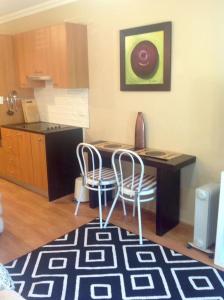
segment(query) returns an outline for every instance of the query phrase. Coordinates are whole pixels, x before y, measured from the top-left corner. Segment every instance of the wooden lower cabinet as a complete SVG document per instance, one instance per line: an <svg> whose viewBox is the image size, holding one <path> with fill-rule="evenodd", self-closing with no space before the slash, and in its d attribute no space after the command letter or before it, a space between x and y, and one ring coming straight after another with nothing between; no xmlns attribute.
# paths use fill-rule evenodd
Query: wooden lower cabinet
<svg viewBox="0 0 224 300"><path fill-rule="evenodd" d="M50 201L54 200L66 195L71 194L74 190L74 182L76 177L78 177L80 172L77 160L75 156L75 151L76 147L83 139L81 128L76 128L61 132L57 132L46 135L1 127L1 134L2 144L0 148L0 176L34 190L35 191L47 196Z"/></svg>
<svg viewBox="0 0 224 300"><path fill-rule="evenodd" d="M40 134L36 134L30 133L24 131L2 128L1 130L2 142L1 157L3 173L7 178L14 179L18 181L26 184L31 185L43 191L47 192L47 176L46 159L45 140L45 136Z"/></svg>
<svg viewBox="0 0 224 300"><path fill-rule="evenodd" d="M31 142L31 147L33 166L33 185L42 190L48 191L48 188L47 170L46 159L45 135L35 134L30 134Z"/></svg>
<svg viewBox="0 0 224 300"><path fill-rule="evenodd" d="M5 130L1 130L2 142L2 149L1 153L2 157L1 162L2 160L2 167L4 175L11 178L15 178L16 180L20 179L19 154L18 156L18 154L17 147L18 149L17 133L12 131L12 130L7 129Z"/></svg>
<svg viewBox="0 0 224 300"><path fill-rule="evenodd" d="M16 135L17 139L17 148L19 164L19 179L23 182L29 184L34 184L33 167L33 159L32 155L31 146L30 134L26 132L21 131L17 131Z"/></svg>

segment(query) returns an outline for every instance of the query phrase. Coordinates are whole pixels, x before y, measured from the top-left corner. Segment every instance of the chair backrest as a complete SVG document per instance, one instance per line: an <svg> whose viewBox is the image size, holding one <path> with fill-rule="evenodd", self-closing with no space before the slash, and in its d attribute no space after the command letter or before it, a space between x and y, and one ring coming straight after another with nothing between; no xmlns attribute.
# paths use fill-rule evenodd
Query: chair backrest
<svg viewBox="0 0 224 300"><path fill-rule="evenodd" d="M120 189L120 193L123 194L124 192L124 186L127 182L128 179L129 185L129 190L131 191L130 195L134 196L136 193L141 191L144 173L144 165L142 160L140 156L136 153L130 150L122 149L117 149L119 150L115 150L112 156L112 163L116 178L117 184ZM129 170L127 173L127 162L129 162L128 168Z"/></svg>
<svg viewBox="0 0 224 300"><path fill-rule="evenodd" d="M79 163L82 177L83 177L84 182L85 186L87 184L87 180L88 172L91 171L91 177L93 182L98 181L100 181L102 176L102 158L99 151L98 151L96 147L90 144L84 143L79 143L76 149L76 153ZM86 157L85 153L88 154L88 162L86 161ZM97 171L96 173L96 169L98 169Z"/></svg>

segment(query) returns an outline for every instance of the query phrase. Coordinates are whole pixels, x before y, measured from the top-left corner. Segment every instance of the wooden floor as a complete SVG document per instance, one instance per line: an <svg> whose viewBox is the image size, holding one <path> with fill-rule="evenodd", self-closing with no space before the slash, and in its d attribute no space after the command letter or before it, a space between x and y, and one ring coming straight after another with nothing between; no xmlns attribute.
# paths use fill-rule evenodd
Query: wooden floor
<svg viewBox="0 0 224 300"><path fill-rule="evenodd" d="M22 255L29 252L38 247L45 244L91 220L98 216L98 210L89 208L87 203L80 205L79 216L74 217L74 205L71 198L52 202L48 202L46 198L43 197L16 185L0 179L0 191L3 196L3 201L5 230L0 236L0 262L5 263ZM186 249L186 243L192 240L193 229L190 225L179 224L177 227L161 237L155 235L155 216L147 211L143 211L143 236L155 242L173 249L212 266L214 262L203 253L192 249ZM130 211L125 218L121 209L122 208L118 207L111 218L111 223L115 224L135 233L138 233L137 218L133 218ZM106 216L109 209L104 209L104 219Z"/></svg>

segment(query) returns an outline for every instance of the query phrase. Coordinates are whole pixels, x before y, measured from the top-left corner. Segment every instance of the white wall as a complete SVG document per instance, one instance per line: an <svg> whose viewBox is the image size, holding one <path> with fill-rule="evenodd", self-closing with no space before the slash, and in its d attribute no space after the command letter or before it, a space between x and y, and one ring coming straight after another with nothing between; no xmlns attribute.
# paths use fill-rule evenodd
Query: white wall
<svg viewBox="0 0 224 300"><path fill-rule="evenodd" d="M147 126L147 145L155 148L166 149L196 155L197 159L196 164L184 168L182 172L181 187L181 220L186 222L193 223L194 213L194 196L195 188L209 182L219 182L220 171L224 169L224 140L223 136L224 128L224 57L223 53L224 45L224 0L190 0L186 1L170 0L81 0L74 3L5 24L0 27L0 32L17 32L66 21L88 24L89 75L90 79L89 97L90 119L90 128L87 132L88 140L96 140L103 139L127 143L134 143L134 127L137 111L143 111ZM121 92L119 86L120 59L119 54L119 30L128 28L157 23L171 20L173 25L172 42L172 69L171 92ZM51 107L51 118L55 117Z"/></svg>
<svg viewBox="0 0 224 300"><path fill-rule="evenodd" d="M91 140L103 139L127 143L134 143L134 128L137 111L143 111L147 127L147 146L175 151L197 156L197 163L184 168L181 173L181 207L180 216L182 221L193 224L194 216L195 188L210 182L219 182L220 173L224 166L224 140L223 136L224 128L224 57L223 53L224 45L223 23L224 17L224 1L200 0L181 1L175 0L161 1L142 0L102 1L80 1L76 15L70 20L88 22L88 34L90 81L90 128L87 132L87 137ZM119 30L144 25L157 23L172 20L172 53L171 92L120 92L120 81Z"/></svg>
<svg viewBox="0 0 224 300"><path fill-rule="evenodd" d="M67 89L56 89L52 87L52 82L48 81L45 88L41 88L35 89L34 93L36 98L40 114L41 121L51 122L88 128L89 126L89 120L88 97L88 89Z"/></svg>

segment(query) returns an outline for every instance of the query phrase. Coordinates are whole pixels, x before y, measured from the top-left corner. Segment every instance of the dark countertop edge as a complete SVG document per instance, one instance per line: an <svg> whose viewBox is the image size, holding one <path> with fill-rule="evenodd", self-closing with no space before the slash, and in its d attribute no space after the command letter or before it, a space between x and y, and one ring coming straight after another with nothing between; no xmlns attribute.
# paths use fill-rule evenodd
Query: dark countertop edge
<svg viewBox="0 0 224 300"><path fill-rule="evenodd" d="M170 160L164 160L155 158L147 157L143 155L140 155L140 156L143 160L145 164L146 165L157 168L165 168L170 169L174 171L178 170L186 166L196 162L196 156L180 153L182 155L181 156L174 158ZM109 156L114 151L98 149L99 151L104 153L104 155L108 155ZM101 141L95 141L90 143L94 145L101 143L106 142L108 141L104 141L100 140ZM135 151L135 150L134 146L132 150ZM147 165L147 160L149 162Z"/></svg>
<svg viewBox="0 0 224 300"><path fill-rule="evenodd" d="M173 170L177 170L182 168L186 166L195 162L196 162L196 157L194 156L189 155L185 154L182 154L182 155L176 158L174 158L170 160L165 160L147 157L140 155L146 165L147 165L147 161L149 161L149 163L148 165L153 167L160 168L165 168L163 167L169 168Z"/></svg>
<svg viewBox="0 0 224 300"><path fill-rule="evenodd" d="M9 129L22 131L27 132L38 134L45 135L53 134L54 133L66 131L79 129L82 127L69 126L64 128L58 129L54 131L55 130L52 130L48 132L44 132L32 130L31 129L19 128L18 128L14 126L19 124L11 124L13 125L7 124L9 125L1 125L0 127ZM44 122L42 123L46 123L48 122ZM19 123L22 124L24 123Z"/></svg>

